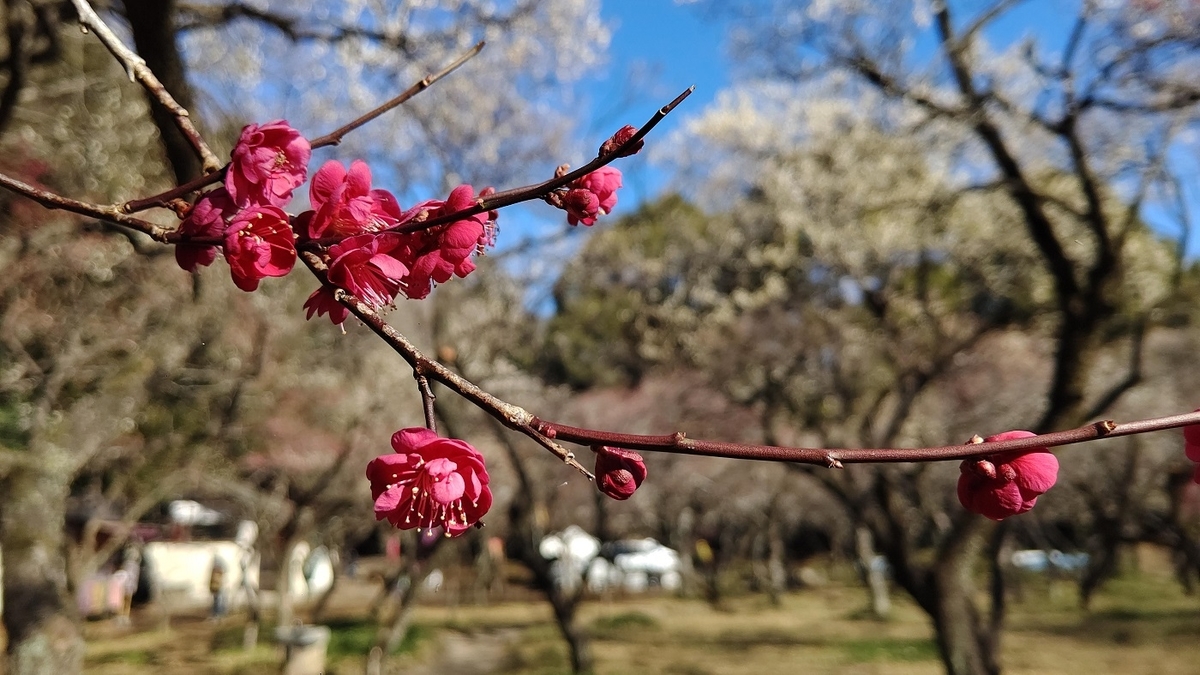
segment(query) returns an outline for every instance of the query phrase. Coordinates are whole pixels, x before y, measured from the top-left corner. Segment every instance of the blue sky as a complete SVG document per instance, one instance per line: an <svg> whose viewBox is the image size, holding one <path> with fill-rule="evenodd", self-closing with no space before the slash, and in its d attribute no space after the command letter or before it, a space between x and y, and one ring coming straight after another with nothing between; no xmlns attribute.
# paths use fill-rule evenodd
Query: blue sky
<svg viewBox="0 0 1200 675"><path fill-rule="evenodd" d="M659 107L690 85L696 85L695 93L654 131L647 143L661 142L688 117L700 114L722 89L734 84L734 65L727 53L725 36L728 25L692 3L670 0L603 0L601 11L612 32L609 67L585 85L593 102L591 120L581 132L588 140L601 140L624 123L641 124ZM999 48L1033 37L1042 53L1054 53L1062 47L1078 9L1078 0L1043 0L1020 4L993 23L984 36ZM639 202L657 196L667 183L667 176L642 154L619 163L626 182L615 216L630 212ZM1192 237L1189 247L1190 256L1200 255L1200 237ZM1193 212L1200 212L1200 196L1193 192L1188 200ZM1149 210L1144 215L1152 222L1166 218L1161 211ZM1186 169L1194 183L1197 163L1188 161ZM1167 226L1163 234L1174 237L1178 230ZM916 47L918 58L923 50L919 43Z"/></svg>
<svg viewBox="0 0 1200 675"><path fill-rule="evenodd" d="M686 102L656 128L648 144L663 139L687 116L699 114L715 97L718 92L730 84L731 65L724 50L725 24L705 18L694 5L680 4L672 0L603 0L601 14L612 30L610 67L588 86L594 103L592 120L585 132L589 137L601 138L626 123L640 125L659 107L668 102L689 86L695 85L696 89ZM665 175L649 166L643 155L621 163L630 204L655 195L664 185Z"/></svg>

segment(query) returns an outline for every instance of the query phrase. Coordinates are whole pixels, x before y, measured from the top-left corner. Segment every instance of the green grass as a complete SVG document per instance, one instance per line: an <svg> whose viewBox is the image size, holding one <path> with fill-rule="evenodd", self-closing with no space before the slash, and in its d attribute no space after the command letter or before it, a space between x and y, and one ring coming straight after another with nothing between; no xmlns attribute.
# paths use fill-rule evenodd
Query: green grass
<svg viewBox="0 0 1200 675"><path fill-rule="evenodd" d="M844 652L848 660L855 663L878 662L913 662L939 659L938 648L932 639L900 639L878 638L873 639L848 640L838 645Z"/></svg>

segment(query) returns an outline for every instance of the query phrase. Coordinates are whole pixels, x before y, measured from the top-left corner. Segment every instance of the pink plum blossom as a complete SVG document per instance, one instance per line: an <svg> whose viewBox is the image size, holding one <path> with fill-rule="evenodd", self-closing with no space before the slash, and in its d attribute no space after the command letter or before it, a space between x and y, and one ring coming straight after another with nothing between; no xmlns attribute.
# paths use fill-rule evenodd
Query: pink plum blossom
<svg viewBox="0 0 1200 675"><path fill-rule="evenodd" d="M476 524L488 511L493 501L483 455L465 441L439 437L432 431L422 428L408 428L395 432L391 441L394 452L374 459L367 466L366 475L370 481L376 520L386 520L399 529L430 529L441 526L448 536L457 536Z"/></svg>
<svg viewBox="0 0 1200 675"><path fill-rule="evenodd" d="M967 510L997 521L1026 512L1033 508L1039 496L1055 485L1059 465L1056 457L1046 448L1036 448L1031 450L1001 453L981 459L970 459L962 461L957 488L958 500ZM984 442L992 442L1034 437L1032 432L1015 430L988 437Z"/></svg>
<svg viewBox="0 0 1200 675"><path fill-rule="evenodd" d="M225 231L224 254L229 265L234 283L241 289L248 292L256 290L262 278L285 276L293 268L296 258L294 236L286 214L279 207L265 205L247 208L237 213Z"/></svg>
<svg viewBox="0 0 1200 675"><path fill-rule="evenodd" d="M603 446L594 447L596 455L595 473L597 488L604 494L616 500L624 500L630 497L647 477L647 470L640 454L626 449Z"/></svg>
<svg viewBox="0 0 1200 675"><path fill-rule="evenodd" d="M344 289L375 308L386 306L394 300L400 288L400 281L408 272L408 268L393 255L402 247L401 236L390 232L377 235L366 234L348 238L331 247L329 253L332 262L329 267L328 280L333 286ZM333 290L328 285L313 293L305 304L308 316L328 314L335 325L341 324L347 316L347 310L334 299Z"/></svg>
<svg viewBox="0 0 1200 675"><path fill-rule="evenodd" d="M195 204L181 223L178 229L179 234L189 237L219 238L223 236L228 221L235 213L237 209L225 188L218 188L203 195ZM215 259L217 254L215 245L206 244L188 244L186 239L175 246L175 258L181 268L190 272L195 271L197 267L210 265Z"/></svg>
<svg viewBox="0 0 1200 675"><path fill-rule="evenodd" d="M234 202L240 206L269 205L283 207L290 201L294 189L303 184L306 178L311 149L309 142L283 119L261 125L251 124L244 128L231 154L231 161L223 184Z"/></svg>
<svg viewBox="0 0 1200 675"><path fill-rule="evenodd" d="M361 160L352 161L349 171L337 160L329 160L316 172L310 186L310 200L314 211L304 213L301 217L306 226L302 230L302 235L313 238L332 236L349 236L380 231L398 223L401 217L399 206L394 196L386 190L371 188L371 174L369 166Z"/></svg>
<svg viewBox="0 0 1200 675"><path fill-rule="evenodd" d="M429 295L434 283L444 283L454 276L464 278L476 268L470 257L492 240L494 230L488 213L480 213L450 223L407 234L408 256L402 258L409 268L409 274L403 279L403 291L407 298L420 299ZM445 203L426 202L407 212L401 222L412 219L417 211L427 212L427 218L434 218L460 211L476 204L472 185L460 185L453 190Z"/></svg>
<svg viewBox="0 0 1200 675"><path fill-rule="evenodd" d="M573 181L568 185L570 189L564 199L564 207L568 212L568 222L572 225L581 224L588 226L593 224L598 216L611 213L617 202L617 189L622 186L621 172L614 167L604 166ZM578 194L579 190L595 196L596 206L593 210L591 199ZM580 205L588 208L579 209Z"/></svg>

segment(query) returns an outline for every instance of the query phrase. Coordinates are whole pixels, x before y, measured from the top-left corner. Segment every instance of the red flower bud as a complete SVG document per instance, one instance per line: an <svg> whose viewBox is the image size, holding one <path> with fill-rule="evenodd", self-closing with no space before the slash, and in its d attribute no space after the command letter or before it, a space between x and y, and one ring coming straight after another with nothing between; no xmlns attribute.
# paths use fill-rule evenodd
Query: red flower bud
<svg viewBox="0 0 1200 675"><path fill-rule="evenodd" d="M647 470L640 454L629 450L598 445L594 450L596 454L595 474L597 487L604 494L614 499L621 500L629 499L647 476Z"/></svg>

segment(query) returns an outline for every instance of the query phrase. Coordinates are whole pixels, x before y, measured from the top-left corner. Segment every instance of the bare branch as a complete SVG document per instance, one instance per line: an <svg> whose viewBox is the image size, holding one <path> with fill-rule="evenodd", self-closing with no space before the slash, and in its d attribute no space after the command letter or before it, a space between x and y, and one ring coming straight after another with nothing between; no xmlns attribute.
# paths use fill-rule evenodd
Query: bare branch
<svg viewBox="0 0 1200 675"><path fill-rule="evenodd" d="M211 173L219 170L222 164L208 146L192 122L189 112L178 104L141 57L125 46L99 16L86 0L71 0L79 15L80 23L84 30L94 32L98 38L125 68L131 81L136 80L154 96L158 102L172 114L181 133L186 137L201 160L205 173Z"/></svg>

